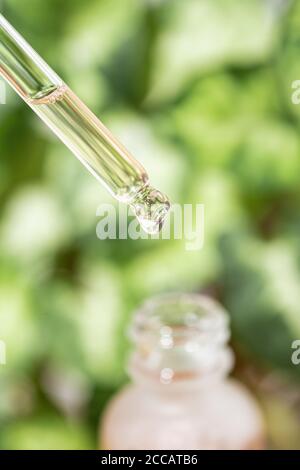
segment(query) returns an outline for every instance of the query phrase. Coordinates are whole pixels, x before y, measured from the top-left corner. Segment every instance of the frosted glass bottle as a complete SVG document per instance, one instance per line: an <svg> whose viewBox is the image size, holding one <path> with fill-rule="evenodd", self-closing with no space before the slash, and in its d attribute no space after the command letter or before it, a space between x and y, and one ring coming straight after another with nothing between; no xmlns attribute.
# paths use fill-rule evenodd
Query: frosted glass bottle
<svg viewBox="0 0 300 470"><path fill-rule="evenodd" d="M215 302L205 296L195 295L174 294L161 297L148 301L136 314L130 332L135 348L129 362L129 374L134 381L115 396L106 410L100 430L100 447L109 450L144 449L151 450L246 449L263 449L265 440L263 420L257 404L245 387L235 380L227 377L233 365L233 355L227 344L229 336L228 317L225 311Z"/></svg>

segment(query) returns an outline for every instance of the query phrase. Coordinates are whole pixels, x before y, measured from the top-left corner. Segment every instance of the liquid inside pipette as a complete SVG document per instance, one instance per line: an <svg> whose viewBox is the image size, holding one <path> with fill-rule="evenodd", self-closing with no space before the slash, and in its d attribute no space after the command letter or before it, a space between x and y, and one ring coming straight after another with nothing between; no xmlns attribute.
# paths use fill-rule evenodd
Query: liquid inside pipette
<svg viewBox="0 0 300 470"><path fill-rule="evenodd" d="M107 188L119 201L128 203L139 221L145 232L152 234L159 232L170 207L169 199L159 191L149 185L148 176L143 167L132 159L129 153L116 141L105 127L77 97L67 86L63 84L46 94L39 94L26 100L28 104L89 170L95 177L105 184Z"/></svg>

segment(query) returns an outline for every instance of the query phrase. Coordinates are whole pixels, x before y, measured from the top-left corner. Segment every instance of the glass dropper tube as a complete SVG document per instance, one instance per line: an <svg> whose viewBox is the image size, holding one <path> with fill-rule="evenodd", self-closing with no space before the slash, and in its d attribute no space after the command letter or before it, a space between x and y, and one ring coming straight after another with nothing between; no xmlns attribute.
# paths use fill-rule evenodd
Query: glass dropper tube
<svg viewBox="0 0 300 470"><path fill-rule="evenodd" d="M122 145L47 64L43 60L8 22L4 17L0 14L0 74L32 109L62 141L91 173L103 184L118 201L124 202L130 205L145 230L150 233L155 233L159 230L168 211L170 206L168 199L159 191L150 186L148 175L143 167Z"/></svg>

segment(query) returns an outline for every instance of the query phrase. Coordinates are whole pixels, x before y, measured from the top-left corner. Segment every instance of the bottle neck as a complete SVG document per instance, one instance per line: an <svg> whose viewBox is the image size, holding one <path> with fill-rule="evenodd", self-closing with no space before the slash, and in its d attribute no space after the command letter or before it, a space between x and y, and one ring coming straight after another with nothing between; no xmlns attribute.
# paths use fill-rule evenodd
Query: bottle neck
<svg viewBox="0 0 300 470"><path fill-rule="evenodd" d="M192 371L188 369L180 371L176 371L169 367L158 367L154 369L147 367L141 361L137 354L133 354L130 359L128 369L129 375L134 382L149 389L153 390L169 392L193 392L213 386L217 383L226 378L232 368L233 360L233 356L232 352L229 348L223 352L222 357L216 358L219 362L210 370L202 370Z"/></svg>
<svg viewBox="0 0 300 470"><path fill-rule="evenodd" d="M160 297L148 302L137 312L134 322L130 331L135 347L129 362L129 375L138 383L168 391L175 390L192 390L212 384L226 377L233 365L233 354L227 344L229 337L228 316L220 306L207 297L196 295L185 295L179 294Z"/></svg>

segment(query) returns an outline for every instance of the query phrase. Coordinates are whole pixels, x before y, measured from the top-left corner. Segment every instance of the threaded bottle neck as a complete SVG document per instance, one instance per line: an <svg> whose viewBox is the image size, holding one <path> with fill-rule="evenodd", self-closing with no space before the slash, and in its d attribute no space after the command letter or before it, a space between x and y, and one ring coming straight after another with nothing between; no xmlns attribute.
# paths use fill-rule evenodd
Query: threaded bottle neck
<svg viewBox="0 0 300 470"><path fill-rule="evenodd" d="M170 294L155 298L147 302L137 312L130 330L130 336L135 346L129 365L130 374L139 381L150 381L166 385L189 383L203 383L214 378L224 377L231 369L233 362L233 355L227 344L230 335L228 315L219 304L205 296L193 294Z"/></svg>

